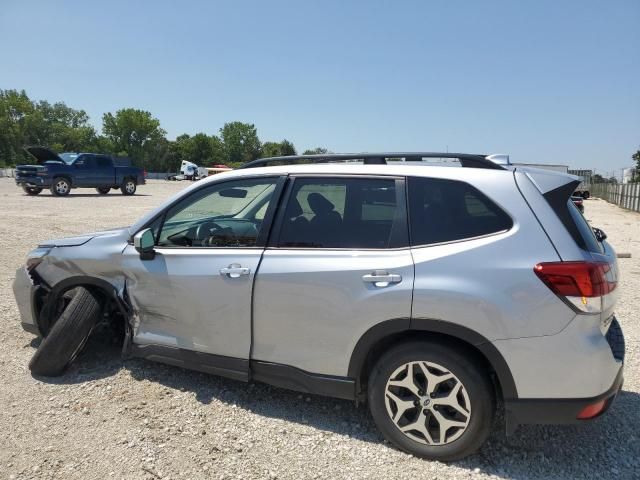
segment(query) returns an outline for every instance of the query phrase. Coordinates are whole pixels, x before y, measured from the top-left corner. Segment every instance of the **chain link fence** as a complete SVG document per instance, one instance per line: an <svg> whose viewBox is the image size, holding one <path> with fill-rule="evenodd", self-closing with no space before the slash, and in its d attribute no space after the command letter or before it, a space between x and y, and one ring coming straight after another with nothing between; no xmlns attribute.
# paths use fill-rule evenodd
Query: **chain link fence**
<svg viewBox="0 0 640 480"><path fill-rule="evenodd" d="M624 208L638 212L640 212L640 183L618 184L610 184L600 183L591 185L591 195L600 198Z"/></svg>

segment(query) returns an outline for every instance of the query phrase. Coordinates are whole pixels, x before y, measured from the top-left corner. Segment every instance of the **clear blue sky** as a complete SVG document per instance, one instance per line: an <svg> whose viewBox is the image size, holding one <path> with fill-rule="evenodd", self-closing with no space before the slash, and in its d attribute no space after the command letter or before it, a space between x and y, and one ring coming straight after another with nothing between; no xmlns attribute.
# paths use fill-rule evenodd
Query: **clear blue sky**
<svg viewBox="0 0 640 480"><path fill-rule="evenodd" d="M290 139L300 150L321 145L334 151L437 150L510 153L514 161L557 163L606 171L631 165L630 155L640 147L640 1L361 1L120 1L54 1L3 0L0 9L0 88L26 89L31 98L65 102L72 107L85 109L98 129L104 112L132 106L152 111L172 138L182 133L216 133L225 122L235 120L254 123L262 140Z"/></svg>

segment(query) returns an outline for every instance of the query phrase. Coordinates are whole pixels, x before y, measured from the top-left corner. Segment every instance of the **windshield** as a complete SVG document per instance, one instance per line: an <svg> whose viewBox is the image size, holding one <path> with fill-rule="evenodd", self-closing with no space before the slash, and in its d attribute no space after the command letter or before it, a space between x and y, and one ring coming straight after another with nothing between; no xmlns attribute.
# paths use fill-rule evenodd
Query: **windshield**
<svg viewBox="0 0 640 480"><path fill-rule="evenodd" d="M78 157L78 153L61 153L59 156L65 163L69 165L73 163L74 160Z"/></svg>

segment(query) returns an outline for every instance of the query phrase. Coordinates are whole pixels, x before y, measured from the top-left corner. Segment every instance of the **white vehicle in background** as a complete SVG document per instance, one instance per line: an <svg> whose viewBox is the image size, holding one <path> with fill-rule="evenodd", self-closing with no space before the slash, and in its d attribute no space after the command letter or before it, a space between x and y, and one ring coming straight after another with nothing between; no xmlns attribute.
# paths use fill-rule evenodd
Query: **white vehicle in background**
<svg viewBox="0 0 640 480"><path fill-rule="evenodd" d="M189 161L183 160L181 164L179 174L171 174L167 176L167 180L172 180L176 181L187 180L195 181L200 179L205 178L209 175L211 169L204 167L200 167L194 163Z"/></svg>
<svg viewBox="0 0 640 480"><path fill-rule="evenodd" d="M180 173L185 179L194 181L208 176L208 170L204 167L200 167L194 163L184 160L183 160L181 164Z"/></svg>

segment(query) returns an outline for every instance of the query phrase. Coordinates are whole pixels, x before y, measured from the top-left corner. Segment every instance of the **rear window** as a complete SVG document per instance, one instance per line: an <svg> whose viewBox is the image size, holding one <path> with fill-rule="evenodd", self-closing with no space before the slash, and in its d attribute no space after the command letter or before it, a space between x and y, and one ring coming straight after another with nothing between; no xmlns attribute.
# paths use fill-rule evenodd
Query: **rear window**
<svg viewBox="0 0 640 480"><path fill-rule="evenodd" d="M474 187L464 182L442 179L409 177L409 206L411 241L412 245L416 246L455 241L483 236L509 230L513 224L511 218L499 207L485 195Z"/></svg>
<svg viewBox="0 0 640 480"><path fill-rule="evenodd" d="M604 253L604 249L600 243L596 238L592 228L587 221L574 204L571 199L567 202L567 207L572 220L576 226L580 236L584 242L584 247L589 251L593 253Z"/></svg>

